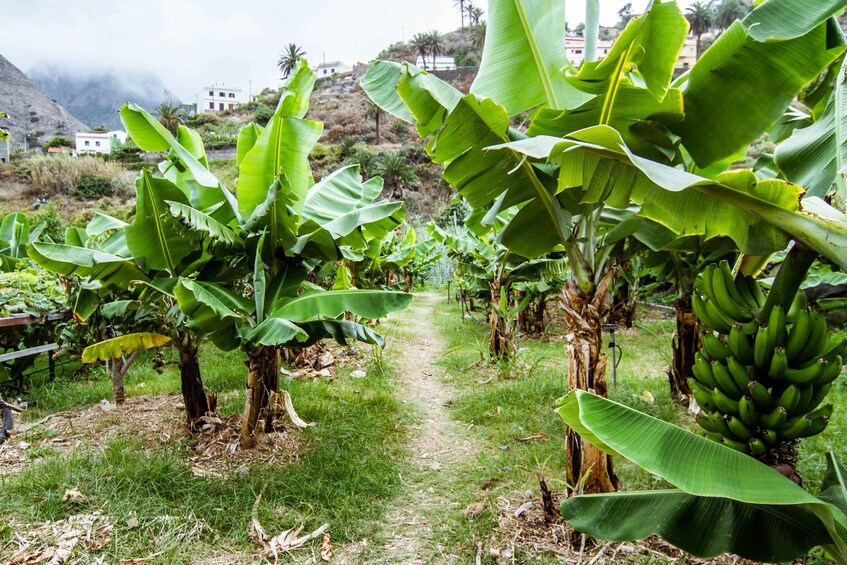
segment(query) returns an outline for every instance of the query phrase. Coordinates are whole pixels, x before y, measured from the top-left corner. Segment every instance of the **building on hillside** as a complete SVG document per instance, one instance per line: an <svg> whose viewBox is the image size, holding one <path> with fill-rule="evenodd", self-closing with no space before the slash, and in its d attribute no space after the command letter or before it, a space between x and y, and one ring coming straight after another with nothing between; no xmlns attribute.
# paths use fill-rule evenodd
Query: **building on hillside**
<svg viewBox="0 0 847 565"><path fill-rule="evenodd" d="M197 113L213 113L228 110L233 110L239 105L247 101L243 95L241 89L237 88L226 87L222 85L205 86L198 96Z"/></svg>
<svg viewBox="0 0 847 565"><path fill-rule="evenodd" d="M581 36L567 36L565 49L567 58L573 66L577 67L585 60L585 39ZM597 47L597 53L598 59L602 59L608 54L612 47L614 41L604 40L598 40Z"/></svg>
<svg viewBox="0 0 847 565"><path fill-rule="evenodd" d="M48 156L67 155L71 155L71 148L64 146L57 147L49 147L46 152Z"/></svg>
<svg viewBox="0 0 847 565"><path fill-rule="evenodd" d="M79 155L87 153L103 154L107 155L111 153L112 149L126 142L126 133L122 131L114 131L112 132L77 132L75 135L75 154Z"/></svg>
<svg viewBox="0 0 847 565"><path fill-rule="evenodd" d="M340 61L332 61L330 62L325 62L316 66L313 70L317 78L328 77L337 74L348 73L352 71L352 67Z"/></svg>
<svg viewBox="0 0 847 565"><path fill-rule="evenodd" d="M418 56L415 63L417 67L431 71L439 71L456 70L455 58L447 56L436 56L433 61L433 57L427 57L425 61L421 56Z"/></svg>
<svg viewBox="0 0 847 565"><path fill-rule="evenodd" d="M694 66L697 60L697 41L695 36L687 36L677 61L676 68L686 70Z"/></svg>

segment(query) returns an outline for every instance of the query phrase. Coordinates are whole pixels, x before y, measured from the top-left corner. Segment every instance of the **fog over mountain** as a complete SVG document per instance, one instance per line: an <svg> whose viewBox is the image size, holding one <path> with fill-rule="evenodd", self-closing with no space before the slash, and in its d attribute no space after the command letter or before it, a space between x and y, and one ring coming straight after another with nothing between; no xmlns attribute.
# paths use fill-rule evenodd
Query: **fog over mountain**
<svg viewBox="0 0 847 565"><path fill-rule="evenodd" d="M127 72L105 71L101 72L69 71L59 66L49 65L39 65L30 70L29 76L45 93L90 127L96 127L104 123L110 130L123 129L117 111L124 102L130 101L135 103L152 112L161 102L169 99L178 102L167 90L160 78L152 72Z"/></svg>

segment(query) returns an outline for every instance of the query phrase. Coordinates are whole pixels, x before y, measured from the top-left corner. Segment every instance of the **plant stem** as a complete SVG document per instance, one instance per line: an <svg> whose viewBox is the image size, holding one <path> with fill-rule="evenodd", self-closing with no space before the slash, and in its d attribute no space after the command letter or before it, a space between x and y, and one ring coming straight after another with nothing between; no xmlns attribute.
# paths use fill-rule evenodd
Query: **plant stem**
<svg viewBox="0 0 847 565"><path fill-rule="evenodd" d="M774 306L781 305L788 308L806 276L810 267L817 258L818 254L802 246L795 241L793 246L780 267L764 306L760 314L761 320L767 320Z"/></svg>

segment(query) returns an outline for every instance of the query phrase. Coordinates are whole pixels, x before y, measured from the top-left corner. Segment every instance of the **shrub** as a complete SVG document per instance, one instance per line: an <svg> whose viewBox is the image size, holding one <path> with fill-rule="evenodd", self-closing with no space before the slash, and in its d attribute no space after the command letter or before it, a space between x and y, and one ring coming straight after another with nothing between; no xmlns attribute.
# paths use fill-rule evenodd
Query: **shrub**
<svg viewBox="0 0 847 565"><path fill-rule="evenodd" d="M52 203L35 212L30 215L29 221L32 228L33 228L44 222L45 226L41 234L40 238L48 237L54 241L60 243L64 241L64 228L60 217Z"/></svg>
<svg viewBox="0 0 847 565"><path fill-rule="evenodd" d="M391 129L399 138L404 139L408 136L409 130L408 125L404 122L399 120L392 123Z"/></svg>
<svg viewBox="0 0 847 565"><path fill-rule="evenodd" d="M208 114L196 114L187 120L187 124L189 127L196 128L203 126L210 125L215 125L219 124L221 120L219 118L216 114L210 113Z"/></svg>
<svg viewBox="0 0 847 565"><path fill-rule="evenodd" d="M365 177L370 177L375 173L377 162L376 156L367 149L363 147L361 147L354 152L350 159L350 164L359 164L361 173Z"/></svg>
<svg viewBox="0 0 847 565"><path fill-rule="evenodd" d="M382 177L385 182L385 190L390 194L400 193L407 188L415 188L420 186L420 181L413 167L409 164L407 154L403 151L397 151L385 154L379 160L377 168L377 173Z"/></svg>
<svg viewBox="0 0 847 565"><path fill-rule="evenodd" d="M273 117L275 111L272 107L265 105L260 105L257 109L255 115L255 120L258 124L263 126L267 124L269 120Z"/></svg>
<svg viewBox="0 0 847 565"><path fill-rule="evenodd" d="M73 191L73 195L78 198L85 200L96 200L108 196L112 196L116 193L112 180L103 176L92 174L86 174L81 176Z"/></svg>
<svg viewBox="0 0 847 565"><path fill-rule="evenodd" d="M353 155L357 149L358 141L354 136L345 136L338 145L337 150L338 159L341 161L345 161Z"/></svg>
<svg viewBox="0 0 847 565"><path fill-rule="evenodd" d="M75 144L74 145L74 141L68 138L56 135L46 142L45 147L49 148L56 147L66 147L73 148Z"/></svg>
<svg viewBox="0 0 847 565"><path fill-rule="evenodd" d="M114 183L121 178L124 170L119 164L91 156L72 157L62 155L54 157L37 156L30 159L18 169L19 173L27 178L35 191L40 194L49 196L54 193L73 190L84 175L90 175L104 177Z"/></svg>

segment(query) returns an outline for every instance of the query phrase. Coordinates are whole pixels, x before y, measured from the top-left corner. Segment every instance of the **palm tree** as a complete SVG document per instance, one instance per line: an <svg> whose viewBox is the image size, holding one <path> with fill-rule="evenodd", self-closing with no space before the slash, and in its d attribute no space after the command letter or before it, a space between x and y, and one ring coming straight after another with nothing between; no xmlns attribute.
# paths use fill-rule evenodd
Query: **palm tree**
<svg viewBox="0 0 847 565"><path fill-rule="evenodd" d="M486 31L487 31L487 26L485 22L483 22L474 26L471 31L471 39L472 43L478 50L482 51L484 47Z"/></svg>
<svg viewBox="0 0 847 565"><path fill-rule="evenodd" d="M714 21L714 13L709 3L698 0L689 6L686 11L686 17L691 27L691 32L696 38L696 54L698 60L701 55L701 36L705 33L709 31Z"/></svg>
<svg viewBox="0 0 847 565"><path fill-rule="evenodd" d="M482 9L476 6L471 2L469 1L466 7L466 11L468 15L470 25L474 25L479 24L481 18L484 13Z"/></svg>
<svg viewBox="0 0 847 565"><path fill-rule="evenodd" d="M428 34L417 33L412 38L410 44L420 57L421 57L424 69L426 69L426 64L427 56L429 53L429 41Z"/></svg>
<svg viewBox="0 0 847 565"><path fill-rule="evenodd" d="M436 29L426 34L427 49L433 64L433 69L435 69L435 61L438 56L442 54L444 45L444 37Z"/></svg>
<svg viewBox="0 0 847 565"><path fill-rule="evenodd" d="M294 43L289 43L285 51L281 55L277 63L277 65L283 74L283 78L287 78L296 67L300 59L305 57L306 55L302 48Z"/></svg>
<svg viewBox="0 0 847 565"><path fill-rule="evenodd" d="M454 0L453 3L454 6L458 6L460 11L461 17L461 26L464 30L465 5L465 0Z"/></svg>
<svg viewBox="0 0 847 565"><path fill-rule="evenodd" d="M156 110L156 114L158 115L158 121L169 131L173 134L177 133L178 126L183 122L183 114L178 105L168 101L166 101L159 104Z"/></svg>
<svg viewBox="0 0 847 565"><path fill-rule="evenodd" d="M366 110L365 115L365 119L374 119L375 129L375 145L380 145L380 120L383 112L381 108L375 104L370 104Z"/></svg>
<svg viewBox="0 0 847 565"><path fill-rule="evenodd" d="M722 0L715 11L715 18L714 22L720 30L726 30L734 21L742 19L751 11L752 7L742 0Z"/></svg>

